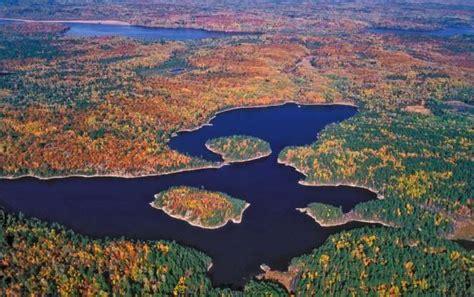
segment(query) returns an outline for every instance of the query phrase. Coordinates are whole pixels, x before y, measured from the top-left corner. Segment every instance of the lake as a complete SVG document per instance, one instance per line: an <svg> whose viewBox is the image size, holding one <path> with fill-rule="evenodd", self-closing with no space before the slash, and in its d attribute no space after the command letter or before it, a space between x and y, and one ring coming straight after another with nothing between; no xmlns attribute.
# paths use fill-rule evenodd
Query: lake
<svg viewBox="0 0 474 297"><path fill-rule="evenodd" d="M90 37L99 36L123 36L135 39L153 41L160 40L176 40L180 41L189 40L196 40L208 38L222 38L237 35L257 35L260 33L240 32L234 32L212 31L201 29L169 28L151 27L131 25L90 24L76 23L65 23L70 29L64 33L68 36ZM407 35L420 35L440 37L447 37L457 35L474 35L474 27L449 27L443 29L430 31L424 30L410 30L398 29L372 28L368 29L369 32L378 33L389 33ZM18 21L4 20L0 20L0 25L13 23Z"/></svg>
<svg viewBox="0 0 474 297"><path fill-rule="evenodd" d="M474 35L474 27L449 27L444 29L428 31L424 30L413 30L395 29L375 28L369 29L369 32L378 33L388 33L406 35L418 35L438 37L448 37L458 35Z"/></svg>
<svg viewBox="0 0 474 297"><path fill-rule="evenodd" d="M165 239L174 240L184 245L194 247L211 256L214 264L209 274L214 285L230 285L236 289L260 272L259 265L264 263L275 269L286 270L289 262L294 257L309 252L323 243L329 235L340 231L366 225L361 223L354 223L332 228L322 228L307 215L300 213L295 209L316 201L341 206L345 212L358 203L376 198L375 194L364 189L347 187L308 187L297 184L303 176L290 167L276 163L278 154L285 146L310 144L316 140L318 133L329 124L339 122L356 114L356 108L347 106L299 106L295 104L287 104L282 106L250 109L240 109L222 113L212 120L212 126L205 126L195 131L179 133L177 137L172 138L170 145L174 149L211 160L219 160L220 157L207 150L204 145L209 138L237 134L244 134L258 137L269 142L273 152L269 157L249 162L229 165L219 169L208 169L161 176L130 179L114 178L69 178L44 181L32 178L23 178L15 180L0 180L0 202L7 210L18 211L51 222L58 222L78 232L95 237L114 237L123 236L139 239ZM194 227L183 221L171 218L161 211L150 207L154 194L175 185L202 187L214 191L221 191L245 200L251 204L244 214L242 224L229 223L221 229L211 230Z"/></svg>
<svg viewBox="0 0 474 297"><path fill-rule="evenodd" d="M148 27L143 26L127 25L92 24L76 23L65 23L70 29L65 32L66 36L92 37L109 36L123 36L135 39L148 41L165 40L175 40L179 41L190 40L196 40L210 38L222 38L237 35L256 35L256 33L236 32L232 32L212 31L200 29L168 28ZM17 21L5 20L0 20L0 25L15 23L19 23Z"/></svg>
<svg viewBox="0 0 474 297"><path fill-rule="evenodd" d="M153 41L162 39L167 40L194 40L210 38L221 38L236 35L248 35L254 33L235 33L216 31L211 31L200 29L165 28L156 28L140 26L114 25L96 24L67 23L69 24L65 24L71 28L64 35L85 37L96 36L123 36L136 39Z"/></svg>

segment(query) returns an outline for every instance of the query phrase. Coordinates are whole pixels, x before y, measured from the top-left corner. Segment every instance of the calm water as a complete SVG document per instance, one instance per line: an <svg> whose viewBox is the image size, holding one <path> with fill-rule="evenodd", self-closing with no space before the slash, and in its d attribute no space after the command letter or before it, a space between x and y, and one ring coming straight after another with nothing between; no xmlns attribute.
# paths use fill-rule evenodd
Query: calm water
<svg viewBox="0 0 474 297"><path fill-rule="evenodd" d="M458 35L474 35L474 27L451 27L443 29L430 31L416 30L391 29L375 28L369 30L370 32L379 33L390 33L406 35L419 35L439 37L448 37Z"/></svg>
<svg viewBox="0 0 474 297"><path fill-rule="evenodd" d="M144 40L193 40L209 38L219 38L228 37L234 35L255 35L259 33L248 33L244 32L236 33L198 29L168 28L164 28L127 25L88 24L78 23L66 23L70 28L64 35L85 37L100 36L122 36ZM474 27L449 27L443 29L430 31L418 30L391 29L379 28L373 28L369 29L370 32L379 33L389 33L409 35L420 35L442 37L447 37L457 35L474 35ZM0 20L0 25L18 23L17 21L4 20Z"/></svg>
<svg viewBox="0 0 474 297"><path fill-rule="evenodd" d="M165 28L150 27L127 25L88 24L78 23L65 23L70 28L64 35L71 36L89 37L112 36L123 36L136 39L153 41L160 40L178 40L182 41L187 40L195 40L209 38L222 38L237 35L255 35L255 33L249 33L243 32L235 33L231 32L213 31L198 29ZM18 21L4 20L0 20L0 25L19 23Z"/></svg>
<svg viewBox="0 0 474 297"><path fill-rule="evenodd" d="M94 24L69 23L65 24L71 28L64 35L87 37L92 36L125 36L131 38L145 40L159 40L163 39L170 40L192 40L210 38L221 38L236 35L251 34L249 33L233 33L195 29L183 29L161 28L154 28L139 26L116 25Z"/></svg>
<svg viewBox="0 0 474 297"><path fill-rule="evenodd" d="M265 263L276 269L286 269L290 259L307 252L322 244L330 234L346 229L362 226L359 222L342 227L322 228L307 216L294 209L318 201L340 206L346 211L357 203L374 199L374 194L362 189L346 187L304 187L297 183L303 176L289 167L277 164L277 155L285 146L308 144L315 140L319 131L327 125L353 116L356 112L355 108L343 106L313 106L299 107L293 103L278 107L235 110L221 114L212 121L212 125L173 138L171 146L181 151L215 160L220 159L203 146L207 138L236 134L246 134L262 138L272 145L273 154L264 159L212 169L189 172L165 176L131 179L109 178L73 178L45 181L29 178L0 181L0 203L10 210L21 211L30 216L61 223L81 233L97 237L112 236L123 236L142 239L170 239L203 251L212 257L214 265L210 273L214 285L230 285L237 287L260 272L259 265ZM217 230L209 230L193 227L185 222L170 218L161 211L151 208L148 203L153 200L153 195L174 185L186 185L224 192L247 201L252 205L245 211L241 225L231 223Z"/></svg>

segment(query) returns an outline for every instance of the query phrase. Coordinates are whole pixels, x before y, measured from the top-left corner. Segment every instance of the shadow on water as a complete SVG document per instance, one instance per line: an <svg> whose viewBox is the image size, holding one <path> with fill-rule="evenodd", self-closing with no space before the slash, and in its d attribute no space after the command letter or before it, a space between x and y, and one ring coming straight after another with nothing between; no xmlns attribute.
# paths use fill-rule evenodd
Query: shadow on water
<svg viewBox="0 0 474 297"><path fill-rule="evenodd" d="M291 168L277 163L277 155L285 146L309 144L315 140L319 131L329 124L347 119L356 113L356 108L345 106L298 106L294 104L287 104L283 106L251 109L240 109L220 114L212 122L213 126L206 126L193 132L181 133L170 142L171 147L190 154L218 161L218 156L206 150L204 143L208 138L235 134L246 134L262 138L271 144L273 152L269 157L251 162L235 164L218 169L208 169L163 176L131 179L111 178L71 178L43 181L32 178L0 181L0 201L8 210L21 211L27 215L63 224L81 233L97 237L111 237L124 236L140 239L169 239L199 249L213 258L213 265L210 275L214 285L230 285L237 288L260 272L259 265L264 263L275 269L285 270L291 258L308 252L322 244L329 235L342 230L366 225L359 222L332 228L322 228L307 216L294 209L315 201L341 206L345 212L358 203L376 198L375 194L363 189L348 187L305 187L297 183L303 176ZM209 230L193 227L185 222L170 218L161 211L151 208L148 203L153 200L153 195L174 185L203 186L209 190L221 191L248 201L252 205L245 211L242 224L229 223L221 229Z"/></svg>

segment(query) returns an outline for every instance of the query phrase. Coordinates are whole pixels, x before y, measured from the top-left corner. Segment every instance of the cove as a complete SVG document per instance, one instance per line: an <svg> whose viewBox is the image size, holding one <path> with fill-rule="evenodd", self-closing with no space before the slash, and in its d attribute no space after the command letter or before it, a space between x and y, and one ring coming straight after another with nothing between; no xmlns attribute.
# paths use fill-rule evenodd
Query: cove
<svg viewBox="0 0 474 297"><path fill-rule="evenodd" d="M323 243L329 235L344 230L367 225L360 223L351 223L340 227L322 228L308 216L297 211L296 207L304 207L311 202L321 202L342 207L345 212L358 203L376 198L375 194L363 189L348 187L306 187L297 183L303 176L290 167L276 163L278 154L285 146L311 144L317 137L317 133L329 124L339 122L352 116L357 112L356 108L348 106L299 106L294 103L272 107L234 110L222 113L211 121L212 126L205 126L192 132L182 132L172 139L170 145L174 149L211 160L220 160L220 157L207 150L204 145L208 138L238 134L246 134L260 138L270 143L273 153L268 157L250 162L234 164L217 169L200 170L168 175L130 179L116 178L70 178L47 180L24 178L13 180L0 180L0 204L10 211L19 212L51 222L58 222L80 233L96 237L117 237L124 236L137 239L163 239L174 240L184 245L193 247L204 252L212 258L213 264L209 274L214 285L227 285L237 289L261 271L259 267L263 262L274 269L285 270L293 257L309 252ZM220 191L247 201L252 205L244 212L242 224L228 224L223 228L211 230L194 227L183 221L171 218L164 213L149 206L155 194L174 185L201 187L213 191Z"/></svg>

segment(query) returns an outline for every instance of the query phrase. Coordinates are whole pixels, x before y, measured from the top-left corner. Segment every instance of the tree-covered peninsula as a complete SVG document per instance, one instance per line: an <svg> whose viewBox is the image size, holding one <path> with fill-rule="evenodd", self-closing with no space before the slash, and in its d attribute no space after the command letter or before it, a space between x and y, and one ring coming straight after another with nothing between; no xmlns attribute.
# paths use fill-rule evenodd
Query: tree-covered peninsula
<svg viewBox="0 0 474 297"><path fill-rule="evenodd" d="M240 2L234 6L208 1L190 1L190 5L120 4L59 5L57 0L32 7L30 1L8 1L0 7L1 17L40 19L115 19L146 26L200 28L215 30L263 32L259 35L186 42L170 41L146 42L120 37L76 37L63 35L66 26L31 22L2 25L0 33L0 176L10 178L31 175L44 178L74 175L108 175L133 177L215 166L207 161L180 153L169 146L170 139L177 131L191 129L204 124L218 112L229 108L280 104L287 101L312 104L349 103L359 106L359 114L353 118L328 127L312 145L288 148L280 153L279 161L292 166L305 175L305 185L348 184L372 189L385 198L359 204L351 212L362 218L396 225L400 228L363 228L333 235L319 248L292 261L293 270L286 292L276 283L251 281L240 291L213 288L206 274L212 260L200 252L166 241L136 241L124 239L91 239L57 225L8 214L0 228L0 296L34 295L51 296L157 295L162 296L281 296L293 291L298 296L401 296L473 296L474 253L445 238L474 239L473 211L474 91L473 34L444 36L420 35L420 31L474 26L473 9L462 1L303 1L278 1L274 5ZM329 220L339 218L341 212L320 204L315 213ZM412 34L382 34L374 32L373 28L417 30ZM199 211L213 214L210 207ZM183 70L172 74L175 65Z"/></svg>
<svg viewBox="0 0 474 297"><path fill-rule="evenodd" d="M243 135L233 135L233 136L214 138L207 141L205 146L211 151L221 155L225 162L243 162L257 159L265 157L271 154L271 148L269 143L265 141L255 137Z"/></svg>
<svg viewBox="0 0 474 297"><path fill-rule="evenodd" d="M298 208L297 210L303 213L307 214L319 223L320 225L325 226L339 225L343 220L344 214L341 208L335 207L327 204L315 202L310 204L305 208Z"/></svg>
<svg viewBox="0 0 474 297"><path fill-rule="evenodd" d="M196 188L184 186L178 186L159 193L155 195L155 200L149 204L155 208L163 210L167 214L172 217L183 220L194 226L209 229L214 229L222 227L231 221L237 224L241 222L243 214L249 204L242 200L234 198L222 192L214 192Z"/></svg>
<svg viewBox="0 0 474 297"><path fill-rule="evenodd" d="M365 220L382 222L388 225L396 225L411 229L449 237L472 239L474 235L473 210L473 162L472 157L474 133L472 129L474 120L470 114L447 111L434 115L424 115L405 113L384 113L364 112L340 124L327 127L313 145L301 147L288 147L279 154L279 161L295 167L307 177L302 183L306 185L337 184L355 185L372 189L378 193L380 199L359 204L352 210L356 216Z"/></svg>
<svg viewBox="0 0 474 297"><path fill-rule="evenodd" d="M123 238L111 239L94 239L79 234L56 223L49 224L42 221L0 211L1 222L0 227L0 296L130 296L209 296L216 297L237 296L283 296L284 288L272 282L251 281L240 292L224 288L214 288L207 274L212 262L211 258L199 251L168 241L140 241Z"/></svg>
<svg viewBox="0 0 474 297"><path fill-rule="evenodd" d="M306 214L314 220L320 225L324 227L329 227L341 225L354 221L369 223L376 223L387 226L394 227L398 227L394 223L373 219L365 217L356 211L352 210L346 213L342 211L341 207L336 207L323 203L315 202L309 204L304 208L297 208L297 210L305 214Z"/></svg>

